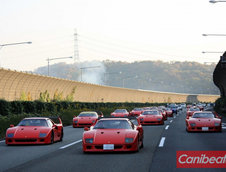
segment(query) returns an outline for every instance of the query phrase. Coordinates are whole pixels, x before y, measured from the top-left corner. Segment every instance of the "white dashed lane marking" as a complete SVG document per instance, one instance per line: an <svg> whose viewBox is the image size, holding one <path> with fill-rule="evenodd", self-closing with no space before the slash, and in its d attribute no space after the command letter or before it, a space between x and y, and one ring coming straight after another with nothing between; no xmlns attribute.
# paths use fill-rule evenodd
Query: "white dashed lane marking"
<svg viewBox="0 0 226 172"><path fill-rule="evenodd" d="M81 139L77 141L76 141L64 146L59 148L60 149L64 149L73 145L81 142L83 140Z"/></svg>
<svg viewBox="0 0 226 172"><path fill-rule="evenodd" d="M0 140L0 143L4 143L5 141L6 140L2 140L1 142Z"/></svg>
<svg viewBox="0 0 226 172"><path fill-rule="evenodd" d="M163 147L164 146L165 138L166 137L162 137L160 143L159 142L159 147Z"/></svg>
<svg viewBox="0 0 226 172"><path fill-rule="evenodd" d="M168 124L165 128L165 130L168 130L169 126Z"/></svg>
<svg viewBox="0 0 226 172"><path fill-rule="evenodd" d="M169 122L172 123L174 121L172 120Z"/></svg>

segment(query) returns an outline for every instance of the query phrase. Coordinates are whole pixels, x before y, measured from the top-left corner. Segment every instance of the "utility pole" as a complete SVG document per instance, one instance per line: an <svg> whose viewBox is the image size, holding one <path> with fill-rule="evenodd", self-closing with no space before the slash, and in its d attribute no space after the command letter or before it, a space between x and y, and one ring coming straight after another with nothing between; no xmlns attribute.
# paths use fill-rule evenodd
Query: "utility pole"
<svg viewBox="0 0 226 172"><path fill-rule="evenodd" d="M79 57L78 43L78 38L77 29L75 29L74 32L74 62L78 61L77 62L80 60Z"/></svg>

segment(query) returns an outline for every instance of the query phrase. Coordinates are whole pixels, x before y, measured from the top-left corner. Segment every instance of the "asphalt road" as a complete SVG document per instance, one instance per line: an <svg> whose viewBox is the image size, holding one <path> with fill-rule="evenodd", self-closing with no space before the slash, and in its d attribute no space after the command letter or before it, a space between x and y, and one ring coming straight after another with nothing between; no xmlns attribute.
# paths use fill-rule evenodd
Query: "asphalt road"
<svg viewBox="0 0 226 172"><path fill-rule="evenodd" d="M226 150L226 129L224 129L222 133L187 133L185 130L185 112L182 112L173 118L168 118L164 125L160 126L144 126L144 148L137 153L101 153L83 154L81 141L83 130L82 128L73 128L70 126L64 128L64 138L63 142L59 142L52 145L46 145L38 146L40 145L28 146L6 146L4 142L0 142L0 171L19 171L30 172L51 171L58 172L56 171L97 172L147 172L196 171L225 171L225 169L180 169L176 168L176 151L185 150Z"/></svg>

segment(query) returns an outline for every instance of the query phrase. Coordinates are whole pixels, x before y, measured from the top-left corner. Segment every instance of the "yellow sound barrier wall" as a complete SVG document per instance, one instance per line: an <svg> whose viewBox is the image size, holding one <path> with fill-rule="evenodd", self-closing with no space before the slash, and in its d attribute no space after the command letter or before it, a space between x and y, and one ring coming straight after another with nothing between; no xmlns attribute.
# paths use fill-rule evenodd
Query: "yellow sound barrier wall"
<svg viewBox="0 0 226 172"><path fill-rule="evenodd" d="M0 69L0 99L4 99L9 101L16 100L20 100L23 94L29 96L30 100L38 100L40 97L40 93L46 91L50 94L50 98L53 98L55 92L62 93L64 98L71 93L75 87L75 92L73 96L75 101L84 102L139 102L143 103L148 102L152 103L159 102L157 103L165 102L169 103L174 102L213 102L220 96L216 95L194 95L171 93L159 92L140 90L129 89L97 85L68 80L49 77L33 74L2 69Z"/></svg>

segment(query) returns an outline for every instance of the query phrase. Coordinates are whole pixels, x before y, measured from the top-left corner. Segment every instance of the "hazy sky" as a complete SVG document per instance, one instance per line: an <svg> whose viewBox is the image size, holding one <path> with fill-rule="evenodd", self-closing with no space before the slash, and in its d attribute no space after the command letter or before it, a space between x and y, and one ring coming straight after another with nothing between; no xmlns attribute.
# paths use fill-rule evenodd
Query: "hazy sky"
<svg viewBox="0 0 226 172"><path fill-rule="evenodd" d="M226 37L203 37L202 33L217 33L226 34L226 24L225 19L226 3L220 3L212 4L207 0L0 0L0 44L29 41L33 43L29 45L19 45L3 47L0 50L0 63L1 67L19 70L33 70L37 67L47 65L46 58L53 58L73 56L74 50L74 30L76 27L78 34L79 55L81 61L92 60L118 60L132 62L130 61L147 60L182 61L217 62L221 54L202 54L202 51L225 51ZM52 61L51 64L64 61L72 64L75 60L68 59L59 61Z"/></svg>

